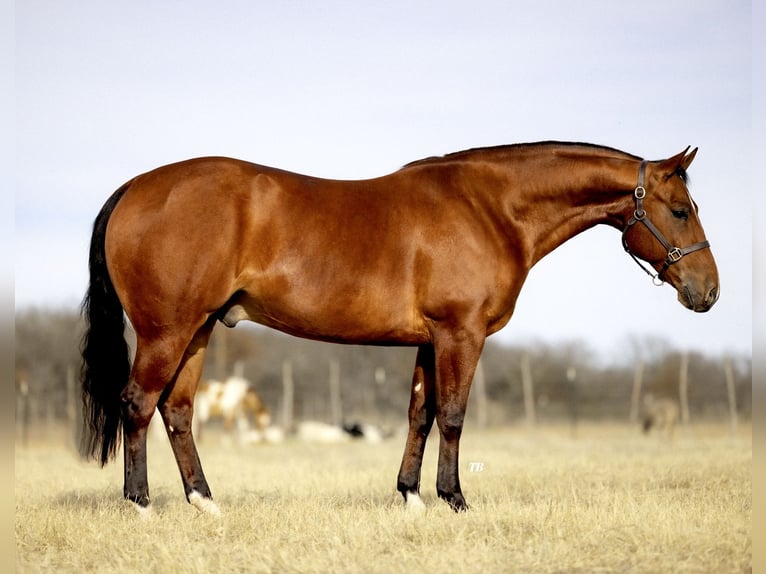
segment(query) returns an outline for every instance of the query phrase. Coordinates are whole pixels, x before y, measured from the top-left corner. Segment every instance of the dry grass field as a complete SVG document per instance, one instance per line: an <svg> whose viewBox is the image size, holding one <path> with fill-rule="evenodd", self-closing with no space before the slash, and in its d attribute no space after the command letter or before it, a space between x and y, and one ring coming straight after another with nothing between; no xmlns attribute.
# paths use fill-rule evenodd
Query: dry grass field
<svg viewBox="0 0 766 574"><path fill-rule="evenodd" d="M635 429L617 425L582 425L573 439L568 427L531 431L521 428L482 431L466 427L461 454L462 480L471 511L456 515L435 497L436 435L431 436L423 473L423 497L429 508L420 514L407 513L394 486L404 439L392 439L382 444L309 445L287 440L284 444L225 448L210 440L199 451L223 518L202 515L186 503L168 445L150 443L149 477L156 515L143 521L122 498L121 462L101 469L96 464L83 464L67 449L40 445L15 449L15 505L16 571L21 572L143 572L162 573L269 572L411 573L418 572L588 572L713 572L750 572L752 555L752 443L749 425L732 438L724 426L695 426L677 431L674 440L643 436ZM470 462L484 463L481 472L470 472Z"/></svg>

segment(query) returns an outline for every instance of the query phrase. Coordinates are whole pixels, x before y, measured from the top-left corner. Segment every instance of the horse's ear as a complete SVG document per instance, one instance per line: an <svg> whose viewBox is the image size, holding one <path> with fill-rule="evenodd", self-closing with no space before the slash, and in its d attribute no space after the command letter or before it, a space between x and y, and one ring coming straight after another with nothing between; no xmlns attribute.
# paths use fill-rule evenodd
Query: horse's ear
<svg viewBox="0 0 766 574"><path fill-rule="evenodd" d="M694 159L697 153L698 148L696 147L684 157L681 167L686 171Z"/></svg>
<svg viewBox="0 0 766 574"><path fill-rule="evenodd" d="M680 169L686 170L694 159L698 148L696 148L687 154L690 147L689 145L685 150L678 154L661 162L659 167L661 172L663 172L668 177L674 174Z"/></svg>

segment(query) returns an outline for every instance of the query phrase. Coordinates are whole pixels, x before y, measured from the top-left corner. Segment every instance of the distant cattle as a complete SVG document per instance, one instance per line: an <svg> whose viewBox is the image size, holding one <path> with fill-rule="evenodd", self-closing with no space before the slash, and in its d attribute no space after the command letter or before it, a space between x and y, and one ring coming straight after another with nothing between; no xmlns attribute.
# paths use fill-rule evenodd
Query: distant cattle
<svg viewBox="0 0 766 574"><path fill-rule="evenodd" d="M359 440L371 443L381 443L385 435L380 428L374 425L359 422L336 425L315 421L303 421L296 426L296 437L305 442L320 444L329 444L347 442L354 440Z"/></svg>
<svg viewBox="0 0 766 574"><path fill-rule="evenodd" d="M380 443L384 439L384 434L381 428L375 425L355 422L356 423L348 423L343 425L343 430L353 438L363 440L370 443Z"/></svg>

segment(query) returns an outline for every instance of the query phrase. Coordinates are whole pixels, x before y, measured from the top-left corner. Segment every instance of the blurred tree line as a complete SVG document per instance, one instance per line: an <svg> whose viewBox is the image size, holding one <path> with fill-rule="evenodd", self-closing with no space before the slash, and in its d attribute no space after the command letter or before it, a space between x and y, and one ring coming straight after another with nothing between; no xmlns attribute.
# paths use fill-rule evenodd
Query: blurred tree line
<svg viewBox="0 0 766 574"><path fill-rule="evenodd" d="M203 378L223 379L237 371L252 382L280 425L284 404L284 380L287 364L294 389L291 411L295 420L318 420L331 422L333 394L339 395L344 420L362 420L390 425L406 425L411 378L416 350L411 348L335 345L294 338L260 326L240 324L235 330L217 326L209 345ZM467 420L481 416L483 425L513 424L525 421L524 362L533 386L532 398L538 423L578 419L629 419L637 365L641 363L641 395L679 399L679 372L685 355L658 338L635 339L626 343L625 355L607 363L599 359L582 343L575 341L558 344L535 343L527 347L503 346L490 337L485 347L477 376L482 378L482 384L473 386ZM25 310L15 314L15 342L17 422L62 422L79 417L80 343L85 326L75 311ZM740 418L751 419L752 360L750 356L727 357L731 383L727 390L724 357L688 352L688 401L690 420L728 419L732 392Z"/></svg>

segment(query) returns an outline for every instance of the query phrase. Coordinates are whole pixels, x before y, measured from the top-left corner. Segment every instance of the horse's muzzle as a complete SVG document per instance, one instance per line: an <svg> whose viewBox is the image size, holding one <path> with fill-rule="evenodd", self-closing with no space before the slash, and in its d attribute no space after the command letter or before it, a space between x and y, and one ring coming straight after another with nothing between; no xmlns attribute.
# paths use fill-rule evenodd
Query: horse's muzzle
<svg viewBox="0 0 766 574"><path fill-rule="evenodd" d="M688 285L684 285L678 292L678 300L687 308L696 312L707 312L718 300L720 292L719 286L717 284L711 287L707 287L702 290L694 289Z"/></svg>

